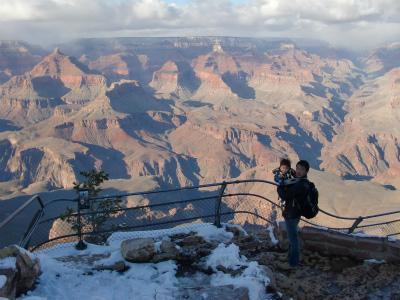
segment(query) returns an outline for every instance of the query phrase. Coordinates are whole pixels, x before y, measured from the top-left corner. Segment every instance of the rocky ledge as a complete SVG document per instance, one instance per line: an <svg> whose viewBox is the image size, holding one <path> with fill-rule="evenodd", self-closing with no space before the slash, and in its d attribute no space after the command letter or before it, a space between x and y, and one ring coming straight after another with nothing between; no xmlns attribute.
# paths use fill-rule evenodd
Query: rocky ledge
<svg viewBox="0 0 400 300"><path fill-rule="evenodd" d="M64 299L58 289L64 289L70 281L75 286L79 283L83 294L79 294L79 289L74 290L74 296L95 297L93 287L99 289L98 294L105 287L99 286L99 282L108 276L115 276L108 280L113 284L126 281L124 288L130 284L136 285L138 295L143 292L137 285L138 280L148 280L148 287L143 287L143 291L156 286L150 294L156 297L168 294L171 299L204 299L206 294L208 299L368 299L400 299L400 267L398 263L374 259L359 259L349 256L325 253L303 249L300 266L292 269L287 263L287 255L282 243L275 239L271 229L248 233L238 226L225 225L221 230L209 225L209 233L205 235L197 230L202 227L184 228L166 233L161 232L123 233L113 235L106 246L89 245L88 249L80 252L68 246L49 249L37 254L44 262L43 274L37 279L40 273L39 259L28 252L15 246L8 247L0 251L0 278L6 279L0 287L0 296L12 299L34 288L28 295L47 297L50 290L57 294L53 295ZM14 268L5 265L5 257L14 263ZM50 255L53 262L47 261Z"/></svg>

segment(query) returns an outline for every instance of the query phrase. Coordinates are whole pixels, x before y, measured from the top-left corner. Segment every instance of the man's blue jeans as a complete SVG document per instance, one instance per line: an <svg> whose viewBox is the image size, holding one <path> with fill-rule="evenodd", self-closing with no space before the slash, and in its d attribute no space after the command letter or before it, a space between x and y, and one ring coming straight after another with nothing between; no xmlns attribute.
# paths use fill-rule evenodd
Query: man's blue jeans
<svg viewBox="0 0 400 300"><path fill-rule="evenodd" d="M287 231L289 243L289 247L288 256L289 264L293 267L299 265L300 253L298 237L298 225L300 220L299 218L291 219L286 219L285 217L285 220Z"/></svg>

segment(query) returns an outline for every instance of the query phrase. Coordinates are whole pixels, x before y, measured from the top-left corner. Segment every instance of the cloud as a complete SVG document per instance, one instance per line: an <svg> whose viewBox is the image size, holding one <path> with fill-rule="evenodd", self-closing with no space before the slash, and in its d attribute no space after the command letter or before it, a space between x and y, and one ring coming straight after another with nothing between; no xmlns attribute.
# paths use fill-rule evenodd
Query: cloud
<svg viewBox="0 0 400 300"><path fill-rule="evenodd" d="M185 1L157 0L31 0L0 0L0 39L24 39L37 42L58 42L68 39L83 37L120 36L145 36L216 35L247 36L282 36L316 38L327 40L340 46L359 47L368 47L393 40L400 36L400 1L396 0L252 0L245 1L223 0L191 0ZM379 33L371 39L371 32Z"/></svg>

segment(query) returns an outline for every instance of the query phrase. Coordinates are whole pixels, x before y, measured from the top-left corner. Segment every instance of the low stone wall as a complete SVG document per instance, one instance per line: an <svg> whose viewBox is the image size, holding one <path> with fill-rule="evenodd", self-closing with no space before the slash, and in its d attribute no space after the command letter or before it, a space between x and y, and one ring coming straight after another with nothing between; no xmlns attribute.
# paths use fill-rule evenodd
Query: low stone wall
<svg viewBox="0 0 400 300"><path fill-rule="evenodd" d="M384 260L388 262L400 262L400 241L390 241L382 237L368 237L358 236L306 226L300 229L300 239L301 247L308 250L315 251L328 255L348 256L357 259L371 259ZM284 246L288 244L285 222L279 222L277 229L277 234L280 244Z"/></svg>

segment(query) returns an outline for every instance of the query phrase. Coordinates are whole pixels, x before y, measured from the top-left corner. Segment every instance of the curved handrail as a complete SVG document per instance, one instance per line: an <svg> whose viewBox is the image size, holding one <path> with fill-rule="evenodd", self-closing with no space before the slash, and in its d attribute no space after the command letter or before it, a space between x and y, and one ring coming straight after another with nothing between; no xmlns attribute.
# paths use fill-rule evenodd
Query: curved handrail
<svg viewBox="0 0 400 300"><path fill-rule="evenodd" d="M400 214L400 209L399 211L395 211L384 213L377 214L373 215L369 215L362 218L367 219L373 218L389 215L396 214Z"/></svg>
<svg viewBox="0 0 400 300"><path fill-rule="evenodd" d="M396 232L396 233L389 234L385 237L395 236L396 235L400 235L400 232Z"/></svg>
<svg viewBox="0 0 400 300"><path fill-rule="evenodd" d="M371 224L362 225L358 226L358 228L362 228L371 227L375 226L386 225L394 223L400 222L400 219L395 219L397 220L393 220L382 222Z"/></svg>
<svg viewBox="0 0 400 300"><path fill-rule="evenodd" d="M358 219L360 217L344 217L340 216L327 212L326 211L321 209L322 208L319 208L319 212L320 212L326 215L330 216L334 218L345 220L352 220L354 221Z"/></svg>
<svg viewBox="0 0 400 300"><path fill-rule="evenodd" d="M222 197L239 196L251 196L265 200L280 208L282 208L282 206L267 198L263 196L257 194L249 193L235 193L231 194L227 194ZM332 230L346 230L349 228L342 228L328 227L317 224L306 220L307 219L301 218L302 221L308 224L318 227L323 227Z"/></svg>
<svg viewBox="0 0 400 300"><path fill-rule="evenodd" d="M74 234L70 234L57 237L53 238L50 239L44 242L38 244L29 249L29 250L33 252L34 251L41 246L54 241L70 237L76 237L79 235L76 233Z"/></svg>
<svg viewBox="0 0 400 300"><path fill-rule="evenodd" d="M192 202L205 200L217 198L215 194L214 196L210 196L191 199L187 199L183 200L167 202L158 203L146 205L131 207L121 208L112 210L102 211L100 210L96 211L86 212L80 213L81 216L98 214L107 213L115 213L125 211L137 210L145 208L150 208L170 205L184 203L188 203ZM56 217L52 217L44 220L39 223L40 224L55 220L60 218L60 216ZM68 215L66 216L68 217L73 217L78 215L79 214L75 212Z"/></svg>
<svg viewBox="0 0 400 300"><path fill-rule="evenodd" d="M221 186L224 184L228 185L244 183L267 183L272 185L279 186L277 183L271 181L258 179L249 179L245 180L225 181L216 183L199 185L195 186L189 186L178 188L169 189L152 191L144 191L140 192L126 193L110 195L101 196L90 198L90 200L102 200L110 198L123 197L134 196L154 194L163 193L174 192L184 190L200 189L204 188Z"/></svg>
<svg viewBox="0 0 400 300"><path fill-rule="evenodd" d="M163 193L176 192L176 191L189 190L204 188L209 187L214 187L222 185L222 183L216 183L212 184L208 184L195 186L190 186L178 188L169 189L152 191L147 191L128 193L117 194L111 195L99 196L90 198L91 201L105 200L105 199L121 197L135 196L146 195Z"/></svg>
<svg viewBox="0 0 400 300"><path fill-rule="evenodd" d="M148 195L206 188L215 187L220 187L220 189L213 189L208 192L218 192L218 194L209 196L175 201L164 202L147 205L103 211L88 212L86 211L79 211L67 216L82 216L95 214L108 213L137 210L141 209L180 204L210 199L219 199L219 204L222 198L237 196L249 196L259 198L266 201L275 206L281 208L280 204L264 196L254 193L232 193L224 194L225 186L246 183L261 183L279 186L277 183L267 180L257 179L245 179L239 180L224 181L215 183L160 190L145 191L139 192L115 194L89 198L89 201L99 201L112 198L118 198L132 196ZM54 199L43 204L39 195L35 195L22 205L2 222L0 224L0 229L6 225L31 203L35 200L38 200L40 207L24 237L24 241L28 241L38 225L61 218L59 216L41 220L44 216L43 212L53 204L63 202L79 202L79 198L69 199ZM356 228L363 228L389 224L399 222L400 219L393 220L371 224L359 225L362 220L397 214L400 214L400 210L358 217L340 216L320 209L321 213L338 219L355 221L350 228L330 228L302 218L302 222L309 224L316 227L323 227L332 230L348 230L352 232ZM271 223L271 221L255 212L242 210L226 212L221 212L219 206L214 214L174 220L158 223L153 223L147 226L153 226L181 222L188 220L241 213L251 214L267 222ZM76 234L54 238L45 242L46 243L59 239L77 235ZM146 227L143 225L133 226L123 228ZM220 224L216 220L216 224Z"/></svg>
<svg viewBox="0 0 400 300"><path fill-rule="evenodd" d="M245 183L265 183L276 186L280 185L273 181L258 179L244 179L242 180L224 181L210 184L206 184L193 186L189 186L178 188L169 189L152 191L146 191L129 193L125 193L110 195L101 196L90 198L91 201L105 200L110 198L123 197L135 196L155 194L162 193L174 192L178 191L187 190L199 189L204 188L221 186L225 184L227 185L231 185ZM319 209L320 212L334 218L346 220L352 220L354 221L360 218L360 216L355 217L343 216L336 215L332 213L326 211L322 209ZM400 213L400 209L399 211L395 211L382 213L378 214L365 216L361 216L362 219L366 219L378 217ZM275 205L279 205L278 204L274 202Z"/></svg>
<svg viewBox="0 0 400 300"><path fill-rule="evenodd" d="M79 200L76 198L72 199L68 199L66 198L64 199L57 199L51 200L45 203L43 208L46 208L56 203L63 202L76 202Z"/></svg>
<svg viewBox="0 0 400 300"><path fill-rule="evenodd" d="M200 189L201 188L221 186L225 184L230 185L245 183L265 183L277 186L280 186L276 183L271 181L259 179L246 179L244 180L224 181L222 182L177 188L153 191L146 191L130 193L117 194L98 197L90 198L90 200L102 200L119 197L123 197L144 195L173 192L184 190ZM201 200L212 199L216 197L216 195L212 196L191 199L153 204L128 208L117 209L107 212L117 212L137 209L148 208L184 203ZM336 215L328 212L322 209L319 209L320 212L334 218L345 220L352 220L365 219L382 216L400 213L400 211L396 211L362 217L345 217ZM276 206L282 208L279 204L272 200L260 195L252 193L233 193L221 195L222 197L239 196L251 196L260 198L265 200ZM326 227L307 220L302 218L302 221L310 225L321 227ZM76 199L56 199L46 205L49 205L59 201L76 201ZM95 212L87 212L81 213L82 216L100 213L105 213L102 211L97 211ZM60 218L58 216L41 221L40 224ZM336 230L345 230L350 228L334 228L329 227L329 229ZM389 222L377 223L377 225L386 224ZM76 213L68 215L71 216L78 215ZM365 225L357 227L369 227Z"/></svg>
<svg viewBox="0 0 400 300"><path fill-rule="evenodd" d="M175 201L165 202L147 205L138 206L125 208L121 208L113 210L105 211L97 211L80 213L81 216L98 214L105 213L115 213L119 212L126 211L138 210L146 208L151 208L165 206L177 204L182 204L212 199L216 198L216 194L212 196L209 196ZM268 198L258 194L252 193L232 193L228 194L221 195L223 197L246 196L250 196L262 199L280 208L281 206ZM325 227L332 230L346 230L349 228L344 228L328 227L324 226L302 219L302 221L308 224L318 227ZM224 212L219 215L241 213L247 213L254 214L253 212L245 211L234 211L230 212ZM60 217L53 217L43 220L38 224L41 224L58 219ZM68 217L73 217L79 214L75 212L68 215ZM267 219L260 216L260 218L266 221L271 222L271 221Z"/></svg>

